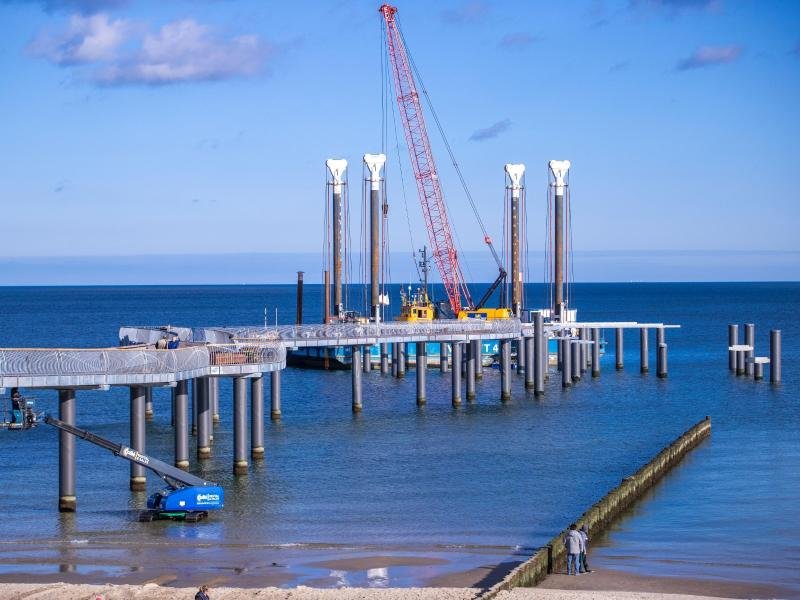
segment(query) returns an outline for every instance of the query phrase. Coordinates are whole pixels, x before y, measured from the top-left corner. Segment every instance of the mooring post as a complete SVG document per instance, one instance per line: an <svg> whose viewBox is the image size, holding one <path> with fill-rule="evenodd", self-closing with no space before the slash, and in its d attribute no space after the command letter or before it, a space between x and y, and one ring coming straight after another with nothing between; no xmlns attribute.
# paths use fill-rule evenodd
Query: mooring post
<svg viewBox="0 0 800 600"><path fill-rule="evenodd" d="M140 386L130 386L130 445L131 449L143 453L145 452L145 388ZM131 462L130 467L130 491L146 491L146 474L144 466L137 463Z"/></svg>
<svg viewBox="0 0 800 600"><path fill-rule="evenodd" d="M189 452L188 395L188 380L182 380L177 382L174 389L175 423L174 439L175 445L175 466L185 470L189 468Z"/></svg>
<svg viewBox="0 0 800 600"><path fill-rule="evenodd" d="M573 340L571 344L571 355L570 360L572 368L572 379L576 382L581 379L583 364L582 366L583 354L582 349L584 345L581 340Z"/></svg>
<svg viewBox="0 0 800 600"><path fill-rule="evenodd" d="M755 324L745 324L744 329L744 344L749 346L753 349L745 351L745 375L749 377L753 376L753 363L751 359L754 357L755 337Z"/></svg>
<svg viewBox="0 0 800 600"><path fill-rule="evenodd" d="M531 390L535 388L535 379L534 381L536 357L535 345L537 341L536 333L534 331L534 336L524 337L525 355L525 372L524 374L525 388Z"/></svg>
<svg viewBox="0 0 800 600"><path fill-rule="evenodd" d="M75 437L67 432L59 430L59 512L76 512L76 470ZM72 426L76 426L76 405L74 389L61 389L58 391L59 397L59 419Z"/></svg>
<svg viewBox="0 0 800 600"><path fill-rule="evenodd" d="M735 352L736 356L736 375L740 376L745 374L745 352L741 350L738 350Z"/></svg>
<svg viewBox="0 0 800 600"><path fill-rule="evenodd" d="M544 333L544 329L543 314L538 311L533 313L534 329L533 358L533 382L534 394L537 396L544 394L544 367L545 363L542 354L546 352L546 343Z"/></svg>
<svg viewBox="0 0 800 600"><path fill-rule="evenodd" d="M216 424L220 422L219 405L219 380L215 377L211 377L207 380L209 381L209 386L211 403L212 423Z"/></svg>
<svg viewBox="0 0 800 600"><path fill-rule="evenodd" d="M615 342L615 364L616 370L622 370L624 367L624 352L623 343L624 345L623 336L624 328L616 328Z"/></svg>
<svg viewBox="0 0 800 600"><path fill-rule="evenodd" d="M452 406L455 407L460 406L462 402L461 393L461 350L462 346L460 343L453 341L451 347L451 354L452 358L451 373L452 392L451 396L452 400Z"/></svg>
<svg viewBox="0 0 800 600"><path fill-rule="evenodd" d="M657 355L657 377L662 379L667 377L667 353L668 345L662 342L658 344Z"/></svg>
<svg viewBox="0 0 800 600"><path fill-rule="evenodd" d="M195 379L197 390L197 459L207 459L211 457L211 420L209 396L209 386L207 377L204 377Z"/></svg>
<svg viewBox="0 0 800 600"><path fill-rule="evenodd" d="M389 371L389 366L388 343L380 343L380 370L381 374L387 374Z"/></svg>
<svg viewBox="0 0 800 600"><path fill-rule="evenodd" d="M781 382L781 330L770 330L770 379L771 383L776 384Z"/></svg>
<svg viewBox="0 0 800 600"><path fill-rule="evenodd" d="M264 459L264 404L263 381L262 375L260 374L250 379L251 389L251 457L255 460Z"/></svg>
<svg viewBox="0 0 800 600"><path fill-rule="evenodd" d="M592 377L595 378L600 376L600 328L593 328L591 332L592 345L591 346L591 354L592 358L591 362L592 368Z"/></svg>
<svg viewBox="0 0 800 600"><path fill-rule="evenodd" d="M728 346L730 347L738 344L738 324L728 324ZM728 350L729 358L729 370L733 371L735 372L737 367L736 352L732 350Z"/></svg>
<svg viewBox="0 0 800 600"><path fill-rule="evenodd" d="M756 362L754 364L754 380L759 381L763 379L763 362L759 361L756 358Z"/></svg>
<svg viewBox="0 0 800 600"><path fill-rule="evenodd" d="M648 330L647 328L640 328L640 373L648 373L649 369Z"/></svg>
<svg viewBox="0 0 800 600"><path fill-rule="evenodd" d="M416 402L418 406L426 405L426 379L427 359L426 342L416 342Z"/></svg>
<svg viewBox="0 0 800 600"><path fill-rule="evenodd" d="M270 390L271 394L271 421L280 420L282 412L281 409L281 370L277 370L270 373L271 381L271 386Z"/></svg>
<svg viewBox="0 0 800 600"><path fill-rule="evenodd" d="M567 339L561 338L559 344L562 350L561 368L562 380L562 387L566 388L572 386L571 349L571 341Z"/></svg>
<svg viewBox="0 0 800 600"><path fill-rule="evenodd" d="M397 377L400 378L404 377L405 375L407 363L407 357L406 346L405 342L397 342L398 351L397 372Z"/></svg>
<svg viewBox="0 0 800 600"><path fill-rule="evenodd" d="M476 361L476 354L474 341L469 341L466 346L466 367L465 371L466 379L466 395L467 401L473 401L476 397L476 371L475 367Z"/></svg>
<svg viewBox="0 0 800 600"><path fill-rule="evenodd" d="M145 419L148 421L152 420L154 416L154 412L152 394L152 387L145 387Z"/></svg>
<svg viewBox="0 0 800 600"><path fill-rule="evenodd" d="M362 352L362 363L363 370L366 374L371 371L371 352L372 346L368 345L364 345Z"/></svg>
<svg viewBox="0 0 800 600"><path fill-rule="evenodd" d="M361 372L362 372L361 362L362 354L360 346L352 346L352 362L351 366L352 382L352 412L357 413L361 412L363 408L362 401Z"/></svg>
<svg viewBox="0 0 800 600"><path fill-rule="evenodd" d="M192 409L191 413L191 435L196 437L197 432L198 390L198 378L193 378L191 381Z"/></svg>
<svg viewBox="0 0 800 600"><path fill-rule="evenodd" d="M511 399L511 372L511 340L507 339L500 340L500 355L501 377L501 401L505 402Z"/></svg>
<svg viewBox="0 0 800 600"><path fill-rule="evenodd" d="M482 346L484 340L478 339L472 341L473 349L475 376L475 380L481 380L483 377Z"/></svg>
<svg viewBox="0 0 800 600"><path fill-rule="evenodd" d="M241 376L233 377L233 419L234 447L233 470L235 475L242 475L247 474L248 470L247 447L247 399L246 378Z"/></svg>
<svg viewBox="0 0 800 600"><path fill-rule="evenodd" d="M442 341L440 343L440 373L447 373L448 369L448 356L447 343Z"/></svg>

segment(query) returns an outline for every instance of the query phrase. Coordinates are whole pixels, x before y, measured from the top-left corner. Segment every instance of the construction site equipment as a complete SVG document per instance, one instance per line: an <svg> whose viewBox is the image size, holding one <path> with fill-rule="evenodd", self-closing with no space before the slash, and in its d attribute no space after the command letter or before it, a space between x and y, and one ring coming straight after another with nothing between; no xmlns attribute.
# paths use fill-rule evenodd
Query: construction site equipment
<svg viewBox="0 0 800 600"><path fill-rule="evenodd" d="M111 451L114 455L142 466L158 475L168 485L164 489L151 495L147 502L148 509L139 513L139 521L151 521L160 519L183 520L189 522L196 522L207 517L210 510L221 510L224 505L224 491L220 486L121 444L116 443L47 415L43 418L45 423L69 434Z"/></svg>

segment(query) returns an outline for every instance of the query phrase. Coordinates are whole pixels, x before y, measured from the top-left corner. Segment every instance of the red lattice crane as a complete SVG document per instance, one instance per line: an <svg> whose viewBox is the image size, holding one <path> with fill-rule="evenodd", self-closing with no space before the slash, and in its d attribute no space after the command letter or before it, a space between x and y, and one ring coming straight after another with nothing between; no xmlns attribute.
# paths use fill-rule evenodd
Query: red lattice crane
<svg viewBox="0 0 800 600"><path fill-rule="evenodd" d="M472 301L461 270L435 163L428 137L426 126L409 59L395 19L397 8L385 3L379 10L385 20L388 52L392 68L398 105L414 172L430 244L433 250L433 259L442 280L453 312L456 316L463 306L472 308Z"/></svg>

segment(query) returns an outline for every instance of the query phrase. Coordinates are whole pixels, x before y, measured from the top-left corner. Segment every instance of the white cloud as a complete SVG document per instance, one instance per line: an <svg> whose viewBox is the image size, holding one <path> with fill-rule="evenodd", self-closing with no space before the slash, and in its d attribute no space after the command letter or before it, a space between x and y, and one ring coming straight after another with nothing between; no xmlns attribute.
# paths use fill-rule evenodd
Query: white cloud
<svg viewBox="0 0 800 600"><path fill-rule="evenodd" d="M89 65L85 74L90 81L102 86L133 85L164 85L184 82L217 80L255 75L262 71L274 48L256 35L238 35L226 39L218 35L208 26L191 19L185 19L167 23L157 30L141 34L144 29L124 20L110 21L107 15L99 14L88 17L73 15L64 31L56 32L41 32L29 46L29 52L61 66Z"/></svg>
<svg viewBox="0 0 800 600"><path fill-rule="evenodd" d="M120 19L111 21L106 14L97 14L89 16L72 15L65 29L56 32L48 31L40 32L27 48L32 55L44 58L58 65L72 65L113 60L120 46L126 41L132 29L127 21Z"/></svg>
<svg viewBox="0 0 800 600"><path fill-rule="evenodd" d="M680 71L702 68L735 62L741 57L742 48L739 46L711 47L699 47L688 57L678 62L676 69Z"/></svg>

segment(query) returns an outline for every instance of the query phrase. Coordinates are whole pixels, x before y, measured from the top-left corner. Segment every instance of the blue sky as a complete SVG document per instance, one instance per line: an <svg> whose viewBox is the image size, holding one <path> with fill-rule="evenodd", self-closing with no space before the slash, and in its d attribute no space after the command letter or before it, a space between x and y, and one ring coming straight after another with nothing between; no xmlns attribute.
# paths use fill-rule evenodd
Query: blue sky
<svg viewBox="0 0 800 600"><path fill-rule="evenodd" d="M381 151L381 30L377 3L358 0L334 2L83 0L0 0L0 112L0 199L3 209L3 258L155 255L196 254L319 252L321 248L326 157L348 158L356 246L362 153ZM800 3L724 0L638 0L563 2L446 1L397 3L401 27L491 234L500 238L505 162L527 163L529 248L538 255L543 252L548 159L570 158L575 251L772 251L797 256L800 207ZM399 256L410 250L406 202L416 247L426 240L413 182L407 181L404 201L393 129L389 130L390 245ZM436 133L430 131L452 220L464 253L482 248L482 238ZM399 152L408 175L406 149Z"/></svg>

